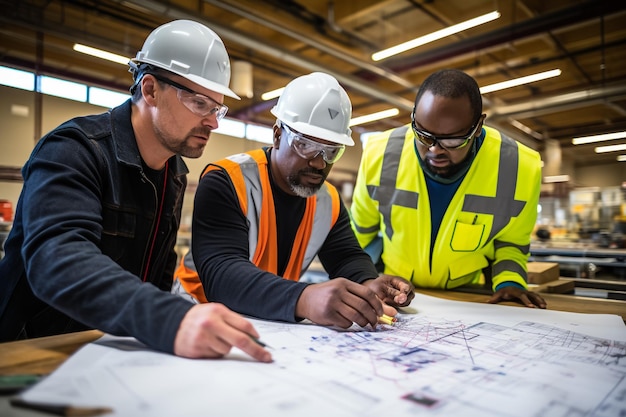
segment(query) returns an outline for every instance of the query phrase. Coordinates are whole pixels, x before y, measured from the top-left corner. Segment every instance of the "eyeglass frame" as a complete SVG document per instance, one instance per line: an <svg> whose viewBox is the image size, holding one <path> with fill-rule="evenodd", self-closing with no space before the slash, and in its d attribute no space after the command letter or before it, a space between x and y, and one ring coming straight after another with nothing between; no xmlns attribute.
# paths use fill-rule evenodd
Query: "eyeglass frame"
<svg viewBox="0 0 626 417"><path fill-rule="evenodd" d="M199 116L204 117L215 114L218 121L223 120L229 109L227 105L220 103L208 96L199 93L162 75L152 72L147 72L143 75L150 75L159 81L164 83L177 89L177 97L184 106L193 113ZM193 97L203 99L207 99L217 105L205 113L201 113L196 111L188 106L181 96L182 92L193 94Z"/></svg>
<svg viewBox="0 0 626 417"><path fill-rule="evenodd" d="M307 160L312 160L321 154L325 163L331 165L337 162L342 156L345 151L346 146L344 144L334 145L326 145L307 137L303 134L294 130L286 124L279 121L277 121L277 126L285 132L287 136L287 142L291 149L300 157ZM297 147L293 145L295 137L299 141L301 141L309 145L314 145L316 151L313 156L304 155ZM337 150L337 156L333 159L328 159L327 149Z"/></svg>
<svg viewBox="0 0 626 417"><path fill-rule="evenodd" d="M476 122L470 129L470 133L466 135L450 136L440 136L438 137L425 130L417 128L414 116L415 112L415 108L411 115L411 127L415 136L420 144L429 148L438 145L443 149L449 151L453 151L461 149L468 145L477 132L479 127L484 119L485 115L481 115ZM463 140L463 142L458 145L453 147L445 146L440 142L443 140ZM426 143L422 138L427 138L433 143Z"/></svg>

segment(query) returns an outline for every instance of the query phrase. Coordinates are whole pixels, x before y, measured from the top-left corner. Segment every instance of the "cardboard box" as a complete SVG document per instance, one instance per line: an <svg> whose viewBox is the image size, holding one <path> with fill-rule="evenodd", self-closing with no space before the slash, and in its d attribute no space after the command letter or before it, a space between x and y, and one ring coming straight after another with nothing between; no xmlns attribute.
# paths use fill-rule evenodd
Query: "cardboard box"
<svg viewBox="0 0 626 417"><path fill-rule="evenodd" d="M559 263L547 262L527 262L528 276L528 283L533 284L543 284L551 281L555 281L559 279L560 275Z"/></svg>

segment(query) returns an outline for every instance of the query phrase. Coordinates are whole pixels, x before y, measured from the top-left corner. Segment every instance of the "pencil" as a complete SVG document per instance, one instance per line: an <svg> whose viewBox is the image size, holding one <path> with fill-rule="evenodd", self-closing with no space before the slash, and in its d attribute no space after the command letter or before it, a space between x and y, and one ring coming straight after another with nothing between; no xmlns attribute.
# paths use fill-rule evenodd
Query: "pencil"
<svg viewBox="0 0 626 417"><path fill-rule="evenodd" d="M14 398L10 400L10 404L15 407L29 409L43 412L54 415L71 417L94 416L111 413L114 411L110 408L104 407L77 407L69 405L31 402L18 398Z"/></svg>
<svg viewBox="0 0 626 417"><path fill-rule="evenodd" d="M384 314L379 318L379 322L381 322L388 325L392 325L397 322L397 319L394 317L389 316L385 314Z"/></svg>
<svg viewBox="0 0 626 417"><path fill-rule="evenodd" d="M267 345L266 343L255 337L251 336L250 337L255 343L264 348L268 348L273 349L272 347Z"/></svg>
<svg viewBox="0 0 626 417"><path fill-rule="evenodd" d="M382 318L387 319L385 320L389 320L393 322L397 322L397 318L395 317L389 316L385 314L383 314Z"/></svg>

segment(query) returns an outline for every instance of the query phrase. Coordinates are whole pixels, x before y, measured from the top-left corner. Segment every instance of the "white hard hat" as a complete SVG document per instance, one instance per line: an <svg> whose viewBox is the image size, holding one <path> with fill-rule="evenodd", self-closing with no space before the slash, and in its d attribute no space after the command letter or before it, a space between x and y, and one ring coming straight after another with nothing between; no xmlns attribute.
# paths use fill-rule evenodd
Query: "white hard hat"
<svg viewBox="0 0 626 417"><path fill-rule="evenodd" d="M205 88L233 98L240 99L229 87L231 73L229 56L221 39L215 32L202 24L189 20L176 20L157 27L146 39L142 48L130 63L131 71L137 69L138 64L143 63L166 70L183 77Z"/></svg>
<svg viewBox="0 0 626 417"><path fill-rule="evenodd" d="M351 103L347 94L334 77L328 74L320 72L316 72L295 78L287 85L279 98L277 104L271 109L271 113L288 126L303 134L329 141L350 146L354 145L349 126L352 109Z"/></svg>

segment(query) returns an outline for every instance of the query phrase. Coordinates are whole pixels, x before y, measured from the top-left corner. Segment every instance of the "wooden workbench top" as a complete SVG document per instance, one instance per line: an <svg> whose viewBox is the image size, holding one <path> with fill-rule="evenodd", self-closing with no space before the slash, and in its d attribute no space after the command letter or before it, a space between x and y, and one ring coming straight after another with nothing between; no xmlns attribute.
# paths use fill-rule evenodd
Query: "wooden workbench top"
<svg viewBox="0 0 626 417"><path fill-rule="evenodd" d="M0 374L6 375L15 374L49 374L54 370L79 348L101 337L104 333L95 330L4 343L0 343ZM598 299L568 295L543 293L542 297L547 301L549 310L556 310L572 312L595 314L613 314L620 315L626 322L626 302L617 300ZM451 300L486 303L490 296L486 294L428 289L417 289L419 293ZM518 303L512 302L503 302L502 304L526 308Z"/></svg>

